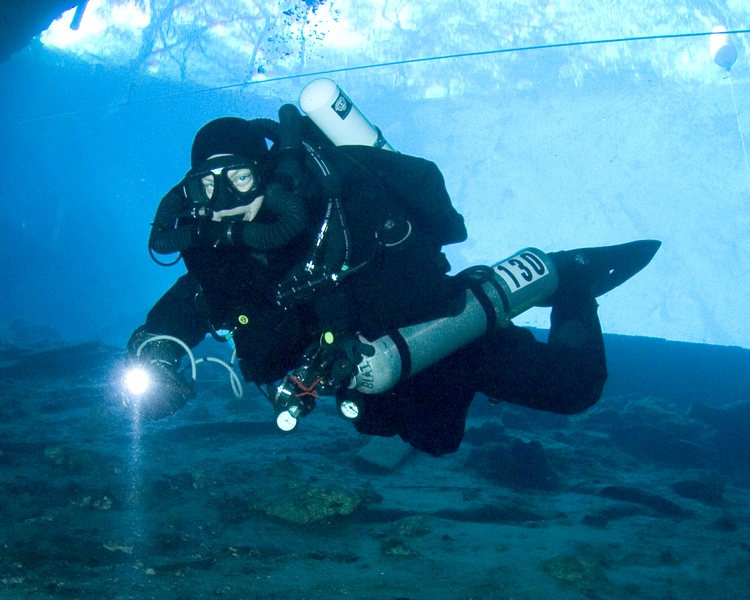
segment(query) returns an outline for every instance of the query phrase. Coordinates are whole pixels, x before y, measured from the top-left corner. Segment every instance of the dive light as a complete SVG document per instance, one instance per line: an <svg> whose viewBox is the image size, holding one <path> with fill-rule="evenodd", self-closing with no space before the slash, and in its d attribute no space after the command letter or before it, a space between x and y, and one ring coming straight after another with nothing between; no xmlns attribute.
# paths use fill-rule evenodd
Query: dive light
<svg viewBox="0 0 750 600"><path fill-rule="evenodd" d="M144 395L150 388L152 384L152 379L147 369L141 366L134 366L127 370L123 378L123 384L125 391L134 396L138 397Z"/></svg>

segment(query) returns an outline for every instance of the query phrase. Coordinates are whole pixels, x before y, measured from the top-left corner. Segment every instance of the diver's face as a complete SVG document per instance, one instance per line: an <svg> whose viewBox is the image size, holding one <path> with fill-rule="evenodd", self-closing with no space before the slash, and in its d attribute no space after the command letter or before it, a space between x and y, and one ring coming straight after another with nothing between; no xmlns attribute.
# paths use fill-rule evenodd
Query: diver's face
<svg viewBox="0 0 750 600"><path fill-rule="evenodd" d="M226 175L232 186L240 193L245 193L251 190L255 183L255 179L251 170L247 168L242 168L238 169L231 169L227 171ZM206 195L210 199L212 198L214 191L215 176L207 175L201 179ZM210 171L216 176L220 174L222 168L215 168ZM230 155L212 155L211 158Z"/></svg>
<svg viewBox="0 0 750 600"><path fill-rule="evenodd" d="M251 220L255 218L263 202L262 188L256 163L231 154L215 154L189 172L186 177L185 192L195 204L210 207L212 220Z"/></svg>

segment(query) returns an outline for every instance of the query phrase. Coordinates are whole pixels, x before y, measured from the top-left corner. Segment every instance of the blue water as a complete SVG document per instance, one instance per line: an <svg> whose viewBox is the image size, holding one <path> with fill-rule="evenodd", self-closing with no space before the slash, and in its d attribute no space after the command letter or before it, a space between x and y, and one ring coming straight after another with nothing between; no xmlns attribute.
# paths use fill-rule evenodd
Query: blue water
<svg viewBox="0 0 750 600"><path fill-rule="evenodd" d="M455 267L496 260L527 244L553 249L652 237L665 240L664 248L644 273L600 301L606 337L611 376L599 405L572 419L476 400L462 449L442 460L411 452L391 471L378 471L365 458L368 441L323 404L292 437L277 434L267 402L247 385L244 399L235 399L222 370L203 372L198 397L171 419L149 424L133 423L119 401L117 378L127 337L184 267L157 267L145 251L149 225L159 199L188 169L191 138L202 124L218 115L273 116L281 103L297 101L287 84L279 95L250 88L196 93L193 85L152 80L126 70L85 64L35 45L1 65L0 199L0 516L0 598L186 598L539 599L543 598L740 599L750 585L748 407L750 393L745 280L748 180L738 124L747 115L747 67L738 63L733 75L739 113L720 74L714 87L622 73L588 77L583 86L554 78L559 53L540 54L524 63L528 78L508 86L507 96L478 94L428 101L405 89L397 102L387 86L370 89L355 74L341 77L395 146L437 162L469 227L470 240L450 253Z"/></svg>

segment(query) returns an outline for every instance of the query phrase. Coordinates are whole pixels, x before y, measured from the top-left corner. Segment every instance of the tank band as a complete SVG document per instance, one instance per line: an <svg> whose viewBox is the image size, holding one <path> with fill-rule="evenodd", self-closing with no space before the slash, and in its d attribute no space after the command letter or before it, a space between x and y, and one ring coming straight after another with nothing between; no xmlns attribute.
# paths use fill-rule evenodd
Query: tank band
<svg viewBox="0 0 750 600"><path fill-rule="evenodd" d="M405 379L411 375L412 361L411 354L407 342L400 332L397 330L389 333L388 335L395 345L401 360L401 371L399 381Z"/></svg>

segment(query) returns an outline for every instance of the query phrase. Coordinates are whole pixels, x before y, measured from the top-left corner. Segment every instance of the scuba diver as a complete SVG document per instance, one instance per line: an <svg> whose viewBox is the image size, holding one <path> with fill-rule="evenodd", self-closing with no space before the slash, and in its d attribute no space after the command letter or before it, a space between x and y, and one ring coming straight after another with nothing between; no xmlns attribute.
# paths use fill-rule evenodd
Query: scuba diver
<svg viewBox="0 0 750 600"><path fill-rule="evenodd" d="M127 344L133 359L161 371L161 386L147 401L130 399L143 418L158 418L172 414L194 396L194 388L179 369L184 354L210 334L230 333L244 379L270 388L266 395L274 406L279 427L289 431L314 408L318 396L335 396L341 415L351 419L359 433L399 437L418 449L435 456L457 451L462 439L469 407L476 393L548 412L575 414L596 403L608 376L596 297L621 283L648 264L660 244L652 241L551 253L527 250L494 267L475 267L453 276L441 247L467 239L463 218L453 207L440 170L430 161L369 145L335 145L309 117L303 117L293 105L282 106L278 121L224 117L207 123L196 135L191 152L191 171L160 201L148 244L153 257L179 252L188 270L156 304ZM510 318L534 305L552 306L549 341L537 341L530 331L512 324ZM376 383L395 359L399 365L383 385ZM525 290L514 300L505 281Z"/></svg>

